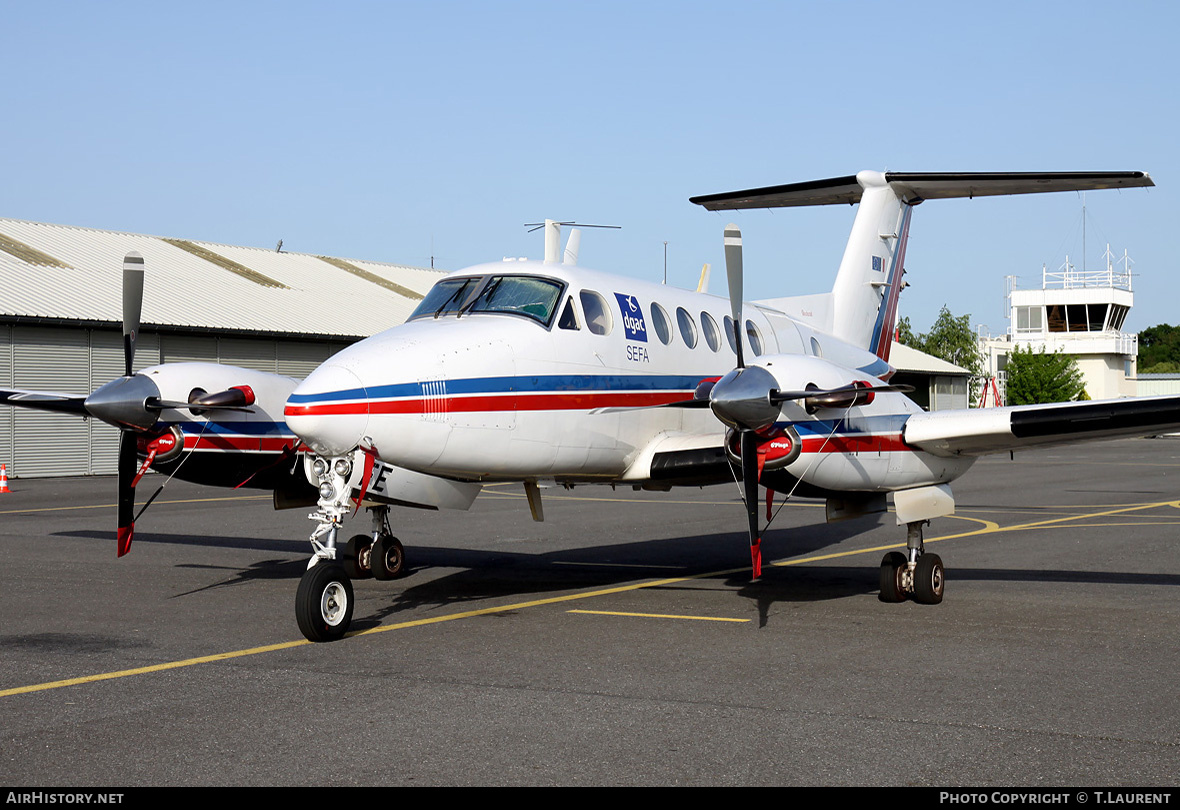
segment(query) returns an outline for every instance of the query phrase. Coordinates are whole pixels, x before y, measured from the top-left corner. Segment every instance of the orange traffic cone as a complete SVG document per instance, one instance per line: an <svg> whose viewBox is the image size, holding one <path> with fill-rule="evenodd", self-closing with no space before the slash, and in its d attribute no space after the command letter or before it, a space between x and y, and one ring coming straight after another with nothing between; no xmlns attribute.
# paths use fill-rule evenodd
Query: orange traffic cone
<svg viewBox="0 0 1180 810"><path fill-rule="evenodd" d="M0 493L9 493L10 491L7 480L6 465L1 463L0 464Z"/></svg>

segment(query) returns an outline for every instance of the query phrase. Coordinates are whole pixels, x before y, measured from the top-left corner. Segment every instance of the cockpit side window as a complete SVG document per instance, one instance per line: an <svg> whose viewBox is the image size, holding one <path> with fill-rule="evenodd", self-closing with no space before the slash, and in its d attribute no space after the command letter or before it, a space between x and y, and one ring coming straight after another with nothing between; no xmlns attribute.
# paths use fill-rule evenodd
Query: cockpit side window
<svg viewBox="0 0 1180 810"><path fill-rule="evenodd" d="M587 325L590 332L597 335L608 335L613 327L613 319L606 302L598 293L588 290L582 290L579 295Z"/></svg>
<svg viewBox="0 0 1180 810"><path fill-rule="evenodd" d="M578 320L573 301L573 296L568 296L561 315L558 321L558 328L568 330L579 330Z"/></svg>

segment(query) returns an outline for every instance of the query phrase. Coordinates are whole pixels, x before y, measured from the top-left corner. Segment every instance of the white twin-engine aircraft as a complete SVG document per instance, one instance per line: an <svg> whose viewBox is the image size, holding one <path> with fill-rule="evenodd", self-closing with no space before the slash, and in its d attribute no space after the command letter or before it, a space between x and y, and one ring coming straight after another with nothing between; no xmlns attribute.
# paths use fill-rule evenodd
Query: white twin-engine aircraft
<svg viewBox="0 0 1180 810"><path fill-rule="evenodd" d="M355 344L329 359L293 391L284 410L286 424L312 452L304 457L309 479L320 488L312 557L297 594L297 622L309 640L337 639L347 631L354 605L350 576L395 577L404 565L403 550L388 528L388 504L468 508L486 482L522 481L535 520L543 519L539 484L622 483L654 489L742 480L754 577L761 575L759 490L827 498L829 521L882 511L891 492L898 523L908 529L907 553L889 552L881 564L881 600L939 603L945 586L942 561L923 547L922 524L954 511L950 484L982 454L1086 439L1147 434L1180 425L1180 396L926 413L888 381L894 370L888 363L913 207L927 199L1154 185L1146 173L862 173L853 176L693 198L708 210L859 202L852 232L831 293L750 303L742 301L741 237L736 225L724 228L729 299L672 288L579 268L573 246L559 262L558 224L547 223L545 262L508 261L471 267L438 281L406 323ZM373 504L373 534L337 544L342 519L365 500Z"/></svg>
<svg viewBox="0 0 1180 810"><path fill-rule="evenodd" d="M950 484L982 454L1098 438L1144 435L1180 427L1180 396L925 413L892 384L889 351L903 279L907 234L914 206L927 199L1154 185L1146 173L862 173L852 176L693 198L708 210L860 203L831 293L749 303L742 300L741 236L735 225L724 228L729 299L578 268L576 229L561 257L558 223L547 222L545 260L489 263L448 275L428 293L408 322L355 344L329 359L304 381L207 363L163 364L132 373L143 288L143 258L131 253L124 264L124 375L85 395L0 389L0 403L96 417L121 429L118 469L118 551L126 554L133 537L135 486L148 468L191 481L275 490L275 507L315 505L312 558L297 590L296 615L303 634L314 642L340 638L349 628L353 610L352 578L390 579L404 572L404 551L388 523L391 506L468 509L486 482L522 482L534 520L543 519L540 484L610 483L654 489L742 481L753 574L761 575L759 486L776 493L826 498L828 521L882 512L891 493L898 524L907 526L907 551L886 553L881 565L880 600L939 603L945 586L942 561L923 547L922 524L954 511ZM342 521L363 504L371 511L371 530L340 543Z"/></svg>

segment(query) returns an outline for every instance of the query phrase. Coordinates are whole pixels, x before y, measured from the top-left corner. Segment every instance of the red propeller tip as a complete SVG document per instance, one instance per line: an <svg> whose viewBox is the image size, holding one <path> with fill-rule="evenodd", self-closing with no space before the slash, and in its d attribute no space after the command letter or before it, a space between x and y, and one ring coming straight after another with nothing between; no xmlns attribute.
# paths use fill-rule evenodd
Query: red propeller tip
<svg viewBox="0 0 1180 810"><path fill-rule="evenodd" d="M753 579L759 579L761 575L762 559L760 548L760 537L751 544L751 552L753 575Z"/></svg>
<svg viewBox="0 0 1180 810"><path fill-rule="evenodd" d="M118 549L117 557L122 557L129 551L133 538L134 526L132 525L125 527L119 527L117 531Z"/></svg>

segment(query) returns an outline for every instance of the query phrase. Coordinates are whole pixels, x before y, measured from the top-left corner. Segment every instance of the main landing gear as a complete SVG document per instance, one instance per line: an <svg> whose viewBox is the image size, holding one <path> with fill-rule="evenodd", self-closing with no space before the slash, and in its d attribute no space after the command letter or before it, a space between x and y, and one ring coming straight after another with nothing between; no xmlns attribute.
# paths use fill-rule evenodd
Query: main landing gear
<svg viewBox="0 0 1180 810"><path fill-rule="evenodd" d="M347 634L354 609L354 592L351 580L372 577L379 580L389 580L402 575L405 570L405 555L403 546L390 530L388 505L369 506L373 527L369 535L356 535L340 547L336 540L344 518L352 509L349 480L352 473L351 460L347 457L328 459L317 457L311 468L319 480L320 499L317 510L308 517L317 523L310 537L313 553L296 593L296 617L299 628L308 640L316 642L337 640Z"/></svg>
<svg viewBox="0 0 1180 810"><path fill-rule="evenodd" d="M907 524L907 553L891 552L884 556L880 570L880 601L893 603L905 601L907 596L921 604L938 604L943 600L945 573L941 559L937 554L925 552L922 531L924 520Z"/></svg>

